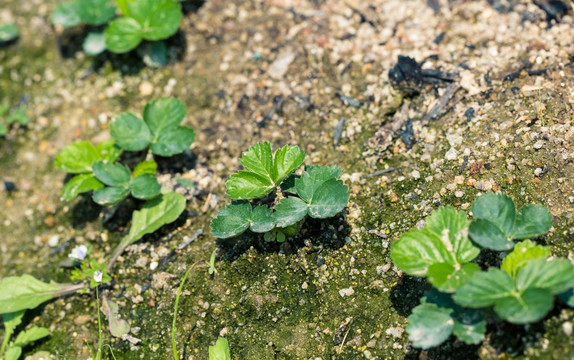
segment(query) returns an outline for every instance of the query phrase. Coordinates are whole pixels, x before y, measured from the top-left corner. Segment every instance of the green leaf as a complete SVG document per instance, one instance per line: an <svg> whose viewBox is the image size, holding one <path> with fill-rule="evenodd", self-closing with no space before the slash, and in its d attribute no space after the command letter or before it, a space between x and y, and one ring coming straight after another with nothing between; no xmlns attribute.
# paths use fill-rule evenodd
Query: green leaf
<svg viewBox="0 0 574 360"><path fill-rule="evenodd" d="M5 277L0 283L0 313L2 314L15 312L27 309L32 309L44 302L60 295L61 291L70 286L69 284L47 283L38 280L32 276L27 274L17 277Z"/></svg>
<svg viewBox="0 0 574 360"><path fill-rule="evenodd" d="M508 273L491 267L488 271L476 273L473 277L467 280L462 286L458 288L453 296L453 300L458 304L465 307L476 308L487 307L493 305L502 298L513 297L516 292L515 287L515 283Z"/></svg>
<svg viewBox="0 0 574 360"><path fill-rule="evenodd" d="M168 52L167 45L162 41L156 41L154 42L147 42L142 44L142 46L138 47L138 55L142 57L143 62L149 67L154 68L158 68L166 65L168 60L167 56Z"/></svg>
<svg viewBox="0 0 574 360"><path fill-rule="evenodd" d="M261 198L269 194L275 189L275 185L269 178L252 172L247 170L241 170L236 173L231 175L229 180L226 182L227 194L234 200L245 200Z"/></svg>
<svg viewBox="0 0 574 360"><path fill-rule="evenodd" d="M473 241L482 246L490 249L502 251L511 249L514 245L513 240L532 238L539 236L547 232L552 227L552 217L546 208L535 205L528 205L524 207L517 213L513 201L506 195L490 193L486 193L474 201L472 208L473 214L477 221L473 222L469 229L470 235Z"/></svg>
<svg viewBox="0 0 574 360"><path fill-rule="evenodd" d="M106 187L93 192L92 199L98 204L104 206L109 206L114 205L120 202L126 198L130 193L129 188L117 187Z"/></svg>
<svg viewBox="0 0 574 360"><path fill-rule="evenodd" d="M109 51L116 53L125 53L130 51L137 47L142 40L143 34L142 26L134 19L124 17L113 20L105 30L106 40L106 46Z"/></svg>
<svg viewBox="0 0 574 360"><path fill-rule="evenodd" d="M111 135L116 141L119 147L129 151L140 151L148 147L152 139L152 135L148 127L145 122L133 113L121 113L111 125L110 124Z"/></svg>
<svg viewBox="0 0 574 360"><path fill-rule="evenodd" d="M99 159L103 161L114 162L119 158L122 153L122 151L119 147L115 145L115 141L112 139L106 140L99 143L95 147L99 154Z"/></svg>
<svg viewBox="0 0 574 360"><path fill-rule="evenodd" d="M23 317L25 313L25 309L20 311L14 312L1 314L3 321L5 331L3 335L4 340L0 349L0 354L8 343L14 333L16 327L21 324Z"/></svg>
<svg viewBox="0 0 574 360"><path fill-rule="evenodd" d="M250 221L252 210L250 202L238 202L236 203L232 203L220 210L216 216L212 219L211 226L211 233L217 238L227 238L239 235L248 229L250 225Z"/></svg>
<svg viewBox="0 0 574 360"><path fill-rule="evenodd" d="M73 174L92 173L92 164L98 160L100 160L100 154L94 145L86 141L81 141L79 142L73 143L63 148L63 149L55 159L55 165L60 169Z"/></svg>
<svg viewBox="0 0 574 360"><path fill-rule="evenodd" d="M275 207L275 211L272 215L274 221L277 226L283 228L289 226L298 222L306 216L308 212L308 205L302 200L296 197L289 197L287 198L283 198Z"/></svg>
<svg viewBox="0 0 574 360"><path fill-rule="evenodd" d="M82 0L79 9L79 16L83 22L88 24L97 26L105 24L112 18L115 16L116 7L110 4L110 0Z"/></svg>
<svg viewBox="0 0 574 360"><path fill-rule="evenodd" d="M124 17L129 17L128 3L135 1L133 0L116 0L116 3L120 9L121 12Z"/></svg>
<svg viewBox="0 0 574 360"><path fill-rule="evenodd" d="M574 307L574 289L571 288L565 292L558 295L557 295L559 299L565 303L570 307Z"/></svg>
<svg viewBox="0 0 574 360"><path fill-rule="evenodd" d="M247 170L262 176L267 177L272 181L274 168L273 167L273 156L271 146L269 142L263 142L249 148L247 152L243 153L240 162L244 167Z"/></svg>
<svg viewBox="0 0 574 360"><path fill-rule="evenodd" d="M552 216L546 208L536 205L527 205L521 208L516 218L514 229L512 236L513 239L525 239L534 238L542 235L549 231L552 226Z"/></svg>
<svg viewBox="0 0 574 360"><path fill-rule="evenodd" d="M264 233L272 230L275 226L272 216L272 211L267 206L263 205L257 205L253 210L251 216L250 226L250 230L260 233Z"/></svg>
<svg viewBox="0 0 574 360"><path fill-rule="evenodd" d="M231 360L229 345L227 339L222 337L219 337L214 346L209 346L209 360Z"/></svg>
<svg viewBox="0 0 574 360"><path fill-rule="evenodd" d="M468 279L472 277L476 272L480 271L480 267L476 264L472 263L465 264L460 267L460 269L456 269L453 265L446 263L434 263L428 269L428 279L431 284L441 291L449 293L453 293L459 287Z"/></svg>
<svg viewBox="0 0 574 360"><path fill-rule="evenodd" d="M135 168L133 172L133 177L137 177L144 174L149 174L155 176L157 169L157 164L155 161L151 160L147 160L138 164Z"/></svg>
<svg viewBox="0 0 574 360"><path fill-rule="evenodd" d="M11 41L15 39L19 36L19 32L18 27L14 24L7 24L3 25L0 25L0 42L6 42Z"/></svg>
<svg viewBox="0 0 574 360"><path fill-rule="evenodd" d="M129 184L130 180L130 173L128 168L123 165L100 161L98 161L93 164L93 171L98 180L105 184L109 186L127 188Z"/></svg>
<svg viewBox="0 0 574 360"><path fill-rule="evenodd" d="M170 0L137 0L128 4L128 9L130 16L142 25L143 39L154 41L166 39L176 33L183 18L183 14L180 5L174 1Z"/></svg>
<svg viewBox="0 0 574 360"><path fill-rule="evenodd" d="M451 316L452 309L443 308L431 303L423 303L414 308L412 313L408 318L409 325L405 328L414 347L426 349L439 345L448 339L452 333L454 322Z"/></svg>
<svg viewBox="0 0 574 360"><path fill-rule="evenodd" d="M521 269L532 259L541 258L545 259L550 256L550 251L548 247L537 245L534 241L526 240L519 243L514 247L513 251L506 256L502 262L501 269L505 271L515 279L520 269Z"/></svg>
<svg viewBox="0 0 574 360"><path fill-rule="evenodd" d="M394 243L391 252L391 256L396 265L407 274L417 276L427 276L430 265L442 263L451 265L450 269L457 269L477 256L480 250L473 245L466 235L466 227L468 223L463 213L457 212L452 206L436 209L427 219L427 225L422 229L413 229L402 235L398 241ZM436 269L433 277L437 280L442 274ZM463 273L457 275L464 275Z"/></svg>
<svg viewBox="0 0 574 360"><path fill-rule="evenodd" d="M185 106L179 99L173 98L163 98L161 99L155 100L149 103L144 107L143 118L150 130L153 137L157 139L162 130L177 127L184 118L186 113Z"/></svg>
<svg viewBox="0 0 574 360"><path fill-rule="evenodd" d="M556 259L548 261L544 258L531 259L523 268L519 270L516 280L516 285L518 290L523 291L534 288L544 289L548 290L551 294L557 294L562 293L570 288L574 287L574 265L567 259Z"/></svg>
<svg viewBox="0 0 574 360"><path fill-rule="evenodd" d="M0 122L0 136L4 136L6 135L8 130L5 124L1 121Z"/></svg>
<svg viewBox="0 0 574 360"><path fill-rule="evenodd" d="M7 121L8 124L12 124L17 123L21 125L28 125L29 121L29 117L27 114L27 108L25 107L20 107L15 110L8 116Z"/></svg>
<svg viewBox="0 0 574 360"><path fill-rule="evenodd" d="M186 205L186 201L184 196L173 192L169 192L153 199L147 202L142 209L133 213L132 224L126 242L133 243L137 241L147 234L152 233L164 225L175 221L184 210Z"/></svg>
<svg viewBox="0 0 574 360"><path fill-rule="evenodd" d="M60 3L51 13L50 16L51 22L55 25L59 25L65 28L73 27L82 24L82 20L80 16L82 5L79 0L75 0L77 1L72 1Z"/></svg>
<svg viewBox="0 0 574 360"><path fill-rule="evenodd" d="M341 180L330 179L317 188L313 195L311 202L308 205L308 213L310 217L323 219L334 216L345 208L349 199L348 188Z"/></svg>
<svg viewBox="0 0 574 360"><path fill-rule="evenodd" d="M114 337L122 338L123 336L128 334L130 330L130 326L126 320L122 319L119 313L119 306L114 302L110 300L105 296L103 296L102 299L104 305L103 307L103 311L108 321L110 332Z"/></svg>
<svg viewBox="0 0 574 360"><path fill-rule="evenodd" d="M33 327L25 331L20 332L14 342L15 346L24 347L40 339L50 335L50 331L46 328L40 327Z"/></svg>
<svg viewBox="0 0 574 360"><path fill-rule="evenodd" d="M129 186L131 191L132 196L138 199L148 200L153 198L159 195L161 190L161 186L154 175L147 174L143 174L132 179Z"/></svg>
<svg viewBox="0 0 574 360"><path fill-rule="evenodd" d="M503 319L516 324L525 324L535 322L540 320L549 312L553 305L553 295L546 289L533 288L527 289L524 293L502 298L497 301L494 308L495 312Z"/></svg>
<svg viewBox="0 0 574 360"><path fill-rule="evenodd" d="M290 174L301 166L305 158L305 153L297 146L292 146L286 145L280 149L276 151L273 164L274 168L273 175L273 180L275 184L278 184L287 178Z"/></svg>
<svg viewBox="0 0 574 360"><path fill-rule="evenodd" d="M106 50L105 34L101 32L90 32L84 40L82 47L83 51L88 55L92 56L96 56L100 54Z"/></svg>
<svg viewBox="0 0 574 360"><path fill-rule="evenodd" d="M190 145L194 142L195 137L195 133L193 129L186 127L176 127L172 128L167 128L162 130L154 143L152 143L151 149L154 154L166 157L181 153L188 149Z"/></svg>
<svg viewBox="0 0 574 360"><path fill-rule="evenodd" d="M79 174L72 178L64 187L62 191L62 198L69 201L73 199L80 194L93 190L98 190L103 188L104 184L99 181L93 174Z"/></svg>
<svg viewBox="0 0 574 360"><path fill-rule="evenodd" d="M477 344L484 340L484 336L486 329L485 311L481 310L470 309L464 308L456 304L452 299L451 295L433 289L425 292L425 296L421 299L421 303L431 303L443 308L450 309L451 311L450 315L454 322L453 329L453 334L457 336L458 339L468 344Z"/></svg>
<svg viewBox="0 0 574 360"><path fill-rule="evenodd" d="M18 360L20 357L22 353L22 348L17 346L12 347L8 348L4 355L4 360Z"/></svg>

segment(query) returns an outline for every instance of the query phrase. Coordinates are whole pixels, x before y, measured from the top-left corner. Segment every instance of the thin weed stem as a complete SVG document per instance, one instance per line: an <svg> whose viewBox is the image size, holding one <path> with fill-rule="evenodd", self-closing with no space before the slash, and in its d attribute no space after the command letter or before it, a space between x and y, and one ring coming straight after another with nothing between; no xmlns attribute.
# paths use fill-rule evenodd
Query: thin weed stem
<svg viewBox="0 0 574 360"><path fill-rule="evenodd" d="M179 360L179 356L177 350L175 339L175 333L176 327L177 315L179 300L183 287L186 281L188 276L193 268L198 264L194 263L186 272L181 282L177 292L176 296L172 326L172 348L174 360Z"/></svg>

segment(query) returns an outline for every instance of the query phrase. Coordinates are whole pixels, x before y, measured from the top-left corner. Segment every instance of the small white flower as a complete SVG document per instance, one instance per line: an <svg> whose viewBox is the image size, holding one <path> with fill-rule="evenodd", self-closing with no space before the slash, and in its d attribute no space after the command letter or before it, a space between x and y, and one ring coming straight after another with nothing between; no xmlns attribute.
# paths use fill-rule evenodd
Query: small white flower
<svg viewBox="0 0 574 360"><path fill-rule="evenodd" d="M74 247L68 257L71 258L77 259L81 261L86 257L87 251L88 250L86 246L84 245L80 245Z"/></svg>
<svg viewBox="0 0 574 360"><path fill-rule="evenodd" d="M102 282L103 274L101 271L95 271L93 275L93 278L95 282L100 283Z"/></svg>

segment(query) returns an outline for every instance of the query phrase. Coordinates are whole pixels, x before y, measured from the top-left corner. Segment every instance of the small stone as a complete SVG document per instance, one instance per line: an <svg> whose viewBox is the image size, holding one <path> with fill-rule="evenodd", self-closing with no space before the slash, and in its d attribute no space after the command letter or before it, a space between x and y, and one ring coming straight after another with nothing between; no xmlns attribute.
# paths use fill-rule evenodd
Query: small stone
<svg viewBox="0 0 574 360"><path fill-rule="evenodd" d="M538 177L539 176L541 175L543 171L542 168L536 168L534 171L534 175Z"/></svg>
<svg viewBox="0 0 574 360"><path fill-rule="evenodd" d="M142 81L139 87L139 91L141 96L148 96L152 94L154 89L154 87L150 82L146 81Z"/></svg>
<svg viewBox="0 0 574 360"><path fill-rule="evenodd" d="M351 287L347 288L345 288L340 290L339 293L341 297L349 296L353 296L355 292L353 288Z"/></svg>
<svg viewBox="0 0 574 360"><path fill-rule="evenodd" d="M150 263L150 270L153 270L151 271L155 270L158 266L159 265L157 261L154 261Z"/></svg>
<svg viewBox="0 0 574 360"><path fill-rule="evenodd" d="M453 148L449 149L445 155L445 159L448 160L456 160L458 156L458 151Z"/></svg>
<svg viewBox="0 0 574 360"><path fill-rule="evenodd" d="M536 150L537 148L537 150L542 148L544 144L542 140L540 140L536 142L533 146Z"/></svg>
<svg viewBox="0 0 574 360"><path fill-rule="evenodd" d="M562 331L563 331L565 335L569 336L572 335L573 329L572 323L568 321L562 324Z"/></svg>
<svg viewBox="0 0 574 360"><path fill-rule="evenodd" d="M304 291L305 290L308 288L308 283L306 282L304 282L301 287Z"/></svg>
<svg viewBox="0 0 574 360"><path fill-rule="evenodd" d="M92 315L86 314L85 315L81 315L77 317L74 319L74 323L77 325L81 325L85 324L90 320L91 316Z"/></svg>
<svg viewBox="0 0 574 360"><path fill-rule="evenodd" d="M414 179L419 179L421 175L419 171L415 170L411 172L411 177Z"/></svg>
<svg viewBox="0 0 574 360"><path fill-rule="evenodd" d="M54 247L58 246L59 240L59 238L56 234L48 239L48 244L50 247Z"/></svg>
<svg viewBox="0 0 574 360"><path fill-rule="evenodd" d="M376 339L373 339L371 340L365 345L369 348L374 348L376 345L376 341L377 343Z"/></svg>
<svg viewBox="0 0 574 360"><path fill-rule="evenodd" d="M462 198L464 195L465 194L461 191L457 191L456 190L455 195L457 198Z"/></svg>

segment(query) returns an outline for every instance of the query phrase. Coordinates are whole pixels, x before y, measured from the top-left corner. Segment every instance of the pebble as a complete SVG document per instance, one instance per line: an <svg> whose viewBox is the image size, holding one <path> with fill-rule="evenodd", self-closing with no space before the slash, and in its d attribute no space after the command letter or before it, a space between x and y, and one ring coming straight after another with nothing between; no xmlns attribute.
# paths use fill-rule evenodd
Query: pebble
<svg viewBox="0 0 574 360"><path fill-rule="evenodd" d="M275 79L282 79L286 73L290 64L294 61L295 57L295 53L291 49L287 49L284 53L280 54L278 58L271 64L268 70L269 76Z"/></svg>
<svg viewBox="0 0 574 360"><path fill-rule="evenodd" d="M154 87L150 82L146 81L142 81L139 86L139 91L141 96L148 96L152 94L154 89Z"/></svg>
<svg viewBox="0 0 574 360"><path fill-rule="evenodd" d="M59 240L59 238L56 234L48 239L48 244L50 247L54 247L58 246Z"/></svg>
<svg viewBox="0 0 574 360"><path fill-rule="evenodd" d="M353 296L355 293L354 289L351 287L347 288L345 288L340 290L339 293L341 297L349 296Z"/></svg>
<svg viewBox="0 0 574 360"><path fill-rule="evenodd" d="M458 152L456 149L452 148L450 150L449 149L445 155L445 159L448 160L456 160L458 156Z"/></svg>
<svg viewBox="0 0 574 360"><path fill-rule="evenodd" d="M159 265L157 261L154 261L150 263L150 270L155 270L158 266Z"/></svg>
<svg viewBox="0 0 574 360"><path fill-rule="evenodd" d="M533 146L537 150L542 148L544 144L542 140L538 140Z"/></svg>
<svg viewBox="0 0 574 360"><path fill-rule="evenodd" d="M543 171L542 168L536 168L534 171L534 175L538 177L539 176L541 175Z"/></svg>
<svg viewBox="0 0 574 360"><path fill-rule="evenodd" d="M415 170L411 172L411 177L414 179L419 179L421 175L419 171Z"/></svg>
<svg viewBox="0 0 574 360"><path fill-rule="evenodd" d="M562 331L563 331L565 335L569 336L572 335L573 327L571 322L567 321L562 324Z"/></svg>

